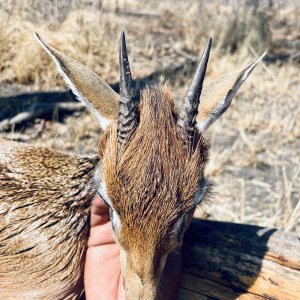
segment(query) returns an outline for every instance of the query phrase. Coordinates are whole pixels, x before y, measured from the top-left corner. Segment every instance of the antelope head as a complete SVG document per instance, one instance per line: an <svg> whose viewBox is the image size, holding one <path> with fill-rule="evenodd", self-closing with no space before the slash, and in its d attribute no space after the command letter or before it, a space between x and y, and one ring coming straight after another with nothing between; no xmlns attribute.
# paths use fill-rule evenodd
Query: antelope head
<svg viewBox="0 0 300 300"><path fill-rule="evenodd" d="M64 55L47 44L37 35L38 40L42 46L53 59L60 73L79 100L85 103L98 120L102 128L106 129L99 143L100 164L96 169L94 178L98 193L109 206L114 235L120 246L122 271L125 281L127 299L159 299L159 286L168 255L180 247L186 227L196 207L203 202L209 189L204 173L205 166L208 159L208 144L204 137L205 130L224 113L229 106L236 92L253 70L261 58L246 67L219 79L203 87L203 83L211 47L211 39L208 41L181 108L176 110L168 85L150 86L143 90L140 102L136 101L126 48L124 33L121 33L119 59L120 67L120 95L116 93L101 79L96 74L80 63Z"/></svg>

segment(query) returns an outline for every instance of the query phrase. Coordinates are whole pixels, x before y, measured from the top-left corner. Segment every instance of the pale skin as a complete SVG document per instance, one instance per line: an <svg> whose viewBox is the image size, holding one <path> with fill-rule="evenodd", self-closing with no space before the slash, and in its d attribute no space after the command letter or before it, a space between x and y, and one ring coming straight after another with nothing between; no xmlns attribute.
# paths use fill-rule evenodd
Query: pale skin
<svg viewBox="0 0 300 300"><path fill-rule="evenodd" d="M120 249L113 236L112 228L109 217L109 212L108 208L100 196L96 196L93 201L91 212L90 225L90 236L88 242L88 248L86 258L84 277L85 292L86 300L125 300L125 291L123 283L123 278L121 274L120 256ZM167 263L165 272L167 275L166 285L170 287L165 299L175 299L177 288L179 284L180 272L180 263L181 255L174 254L169 256L169 264Z"/></svg>
<svg viewBox="0 0 300 300"><path fill-rule="evenodd" d="M103 200L98 196L96 196L93 201L91 212L91 217L90 222L91 226L90 231L90 236L88 242L88 248L86 258L84 277L85 293L87 300L121 300L125 299L125 291L123 285L123 281L121 273L120 259L119 254L120 254L119 247L115 241L109 217L109 211Z"/></svg>

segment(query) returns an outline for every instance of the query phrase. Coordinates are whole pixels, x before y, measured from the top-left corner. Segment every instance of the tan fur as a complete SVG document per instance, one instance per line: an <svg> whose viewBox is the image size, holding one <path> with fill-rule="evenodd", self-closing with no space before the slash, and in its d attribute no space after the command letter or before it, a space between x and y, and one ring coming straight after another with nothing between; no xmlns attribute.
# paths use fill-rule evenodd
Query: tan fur
<svg viewBox="0 0 300 300"><path fill-rule="evenodd" d="M116 161L116 130L112 129L108 146L103 158L103 171L108 195L112 202L114 208L120 217L122 226L120 233L117 237L123 249L128 253L127 275L129 290L133 293L142 290L131 284L136 274L144 284L144 288L149 292L152 282L152 289L157 289L160 277L160 260L174 249L178 242L174 236L174 225L179 218L195 208L194 198L199 186L199 182L203 177L204 166L207 160L208 145L202 137L198 138L199 142L193 153L189 154L183 143L178 137L176 127L176 118L172 109L169 89L157 87L143 91L140 107L140 123L120 161ZM132 296L128 299L139 299L136 293L135 298ZM141 253L145 259L141 260ZM142 299L147 299L145 295Z"/></svg>
<svg viewBox="0 0 300 300"><path fill-rule="evenodd" d="M90 202L95 193L90 183L94 168L97 163L98 158L86 158L49 149L2 141L0 143L0 284L0 299L78 299L83 289L82 275L88 232L88 218Z"/></svg>
<svg viewBox="0 0 300 300"><path fill-rule="evenodd" d="M239 77L242 71L247 68L242 68L242 69L232 72L213 81L205 85L202 91L200 104L199 107L199 113L197 117L197 122L201 122L202 120L207 118L210 114L224 98Z"/></svg>
<svg viewBox="0 0 300 300"><path fill-rule="evenodd" d="M208 84L205 84L201 94L201 99L198 111L199 111L198 115L196 119L197 123L199 124L207 118L208 118L211 113L214 112L218 105L224 101L226 97L231 98L230 102L240 87L245 81L252 72L256 66L264 57L267 53L263 53L257 60L249 64L245 67L239 69L229 73L213 81ZM228 95L232 92L231 96ZM219 114L216 118L220 117Z"/></svg>
<svg viewBox="0 0 300 300"><path fill-rule="evenodd" d="M121 266L126 285L126 297L130 300L149 300L166 299L165 289L159 294L164 267L170 253L178 253L184 233L190 221L197 202L194 200L200 195L204 196L206 189L200 187L204 179L204 170L208 157L208 145L202 135L204 130L225 111L218 108L226 98L226 109L238 89L252 71L260 59L245 68L219 80L204 88L201 98L195 141L191 149L187 149L177 133L177 114L174 110L171 93L167 86L150 87L143 91L142 98L138 108L139 120L137 127L117 159L117 119L119 104L119 97L107 84L88 68L66 56L49 46L37 34L38 40L54 60L67 83L78 96L93 112L101 125L110 126L105 132L99 143L99 157L89 158L45 148L0 141L0 299L78 299L83 290L82 277L88 233L88 223L89 207L92 199L98 191L111 205L112 218L119 226L115 233L115 237L121 248ZM176 226L183 225L179 231Z"/></svg>
<svg viewBox="0 0 300 300"><path fill-rule="evenodd" d="M56 59L56 62L62 70L64 74L61 75L68 77L74 88L70 86L73 91L90 109L100 113L101 116L110 120L116 120L118 115L119 101L119 95L112 90L109 85L91 70L79 62L66 56L49 45L47 44L37 35L38 40L47 51L51 55ZM71 85L68 81L67 85Z"/></svg>

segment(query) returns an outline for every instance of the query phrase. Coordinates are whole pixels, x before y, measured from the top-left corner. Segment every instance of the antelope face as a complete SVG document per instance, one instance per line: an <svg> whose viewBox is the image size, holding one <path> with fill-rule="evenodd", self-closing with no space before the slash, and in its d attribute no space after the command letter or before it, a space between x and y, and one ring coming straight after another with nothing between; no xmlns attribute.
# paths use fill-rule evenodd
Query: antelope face
<svg viewBox="0 0 300 300"><path fill-rule="evenodd" d="M167 87L148 88L143 93L139 108L139 121L129 140L123 144L122 152L118 152L118 133L117 128L111 130L102 159L101 170L96 177L99 192L111 209L111 217L116 239L122 248L123 267L128 299L155 299L167 255L177 247L181 241L186 216L203 200L207 189L206 181L203 176L204 167L207 160L207 145L204 139L198 133L192 147L188 147L181 138L178 128L177 117L172 107L172 101Z"/></svg>
<svg viewBox="0 0 300 300"><path fill-rule="evenodd" d="M221 78L202 88L211 45L211 39L207 45L181 108L176 112L173 106L173 99L167 86L149 87L143 91L140 103L135 102L133 87L126 49L124 32L122 33L120 43L120 95L116 94L106 83L88 68L64 55L47 44L37 35L38 39L42 46L53 59L68 85L81 101L87 105L102 127L107 129L99 145L100 164L95 173L95 182L98 192L109 206L114 234L121 248L121 258L122 270L125 280L127 299L158 299L160 282L168 254L180 246L187 223L197 205L202 202L208 189L207 183L204 177L204 170L208 155L208 146L203 136L205 130L226 111L238 89L251 73L263 56L246 67Z"/></svg>

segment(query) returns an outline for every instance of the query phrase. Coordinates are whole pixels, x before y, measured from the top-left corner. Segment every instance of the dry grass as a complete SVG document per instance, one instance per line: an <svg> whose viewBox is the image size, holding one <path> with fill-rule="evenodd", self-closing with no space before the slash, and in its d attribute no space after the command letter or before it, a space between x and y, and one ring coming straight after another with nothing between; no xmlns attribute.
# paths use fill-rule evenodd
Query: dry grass
<svg viewBox="0 0 300 300"><path fill-rule="evenodd" d="M26 89L47 89L60 88L64 86L54 67L33 39L33 32L37 31L48 41L65 53L89 66L111 83L118 79L117 52L118 35L121 29L126 29L133 72L136 76L143 76L159 68L171 65L187 57L197 57L208 36L214 36L214 46L208 71L208 80L238 68L268 48L271 53L279 52L278 41L286 37L291 42L297 37L297 14L299 7L292 3L270 9L224 5L222 1L204 2L172 1L172 7L169 1L116 1L112 3L97 1L84 2L66 1L20 1L16 0L7 5L0 4L0 81L22 85ZM286 230L300 232L300 175L300 125L299 90L300 82L299 65L289 62L259 66L237 97L231 108L216 125L210 129L208 134L212 143L211 160L206 172L215 182L215 194L211 205L206 209L212 219L250 223L265 226L274 226ZM57 113L51 121L47 121L41 136L32 141L60 149L73 150L83 153L95 152L99 129L93 117L86 112L72 115L59 122ZM189 81L184 75L177 81L174 90L175 98L182 98L186 88L178 83ZM137 16L115 13L118 2L121 10L148 14L148 16ZM25 132L34 132L39 121Z"/></svg>
<svg viewBox="0 0 300 300"><path fill-rule="evenodd" d="M26 8L22 15L18 10L13 10L9 13L2 12L0 27L1 44L0 53L0 62L3 79L9 82L16 82L23 85L30 85L34 88L47 89L64 86L63 82L57 75L55 68L36 41L33 34L36 31L46 38L49 43L76 59L81 60L87 65L93 68L97 72L104 73L108 80L111 80L110 72L109 66L117 67L114 55L116 47L116 43L114 39L108 39L106 34L116 30L117 23L110 21L110 15L103 15L100 10L98 14L92 12L91 9L86 9L71 11L63 21L53 28L53 19L43 23L39 19L36 23L27 19Z"/></svg>
<svg viewBox="0 0 300 300"><path fill-rule="evenodd" d="M299 91L299 68L287 65L282 67L274 66L268 66L269 72L276 75L276 80L262 68L257 71L226 115L212 131L213 157L208 172L215 177L217 198L222 205L218 208L212 209L213 218L219 218L276 227L296 230L300 208L295 208L299 200L300 192L300 158L299 143L300 129L299 122L300 112L298 95ZM225 132L226 140L224 144L218 142ZM291 78L297 78L297 82Z"/></svg>

